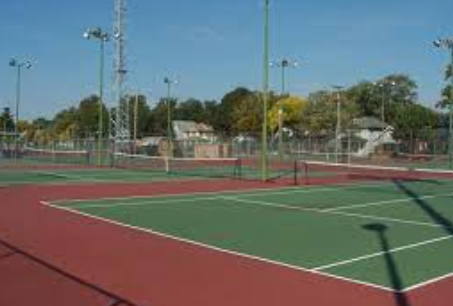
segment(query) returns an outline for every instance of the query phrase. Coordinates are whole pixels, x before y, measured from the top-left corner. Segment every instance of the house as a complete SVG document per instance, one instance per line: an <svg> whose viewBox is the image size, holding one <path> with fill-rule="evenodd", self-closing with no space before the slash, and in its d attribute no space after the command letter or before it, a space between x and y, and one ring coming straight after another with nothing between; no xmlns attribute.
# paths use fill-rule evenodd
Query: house
<svg viewBox="0 0 453 306"><path fill-rule="evenodd" d="M365 157L379 153L391 153L395 152L396 142L393 137L394 128L388 124L374 117L363 117L354 119L348 133L350 135L343 135L349 138L353 138L354 142L360 145L355 145L351 153L360 157Z"/></svg>
<svg viewBox="0 0 453 306"><path fill-rule="evenodd" d="M175 138L175 140L180 141L199 141L212 142L216 141L216 139L213 127L204 123L197 123L194 121L181 121L177 120L173 122L173 127Z"/></svg>
<svg viewBox="0 0 453 306"><path fill-rule="evenodd" d="M166 154L167 147L166 138L164 137L145 137L137 142L137 147L138 151L142 154L145 154L153 156L162 156Z"/></svg>

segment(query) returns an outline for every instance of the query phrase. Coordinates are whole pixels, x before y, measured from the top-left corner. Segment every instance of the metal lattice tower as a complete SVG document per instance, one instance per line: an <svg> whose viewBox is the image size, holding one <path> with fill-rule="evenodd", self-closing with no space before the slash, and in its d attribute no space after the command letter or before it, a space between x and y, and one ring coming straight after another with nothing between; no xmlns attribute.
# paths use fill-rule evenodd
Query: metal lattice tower
<svg viewBox="0 0 453 306"><path fill-rule="evenodd" d="M113 122L115 133L114 138L117 145L120 145L120 150L130 139L131 135L129 127L129 110L126 100L125 102L124 86L127 69L126 71L125 50L125 26L126 0L115 0L115 21L114 28L115 50L114 70L115 86L114 85L115 98L117 105L115 118Z"/></svg>

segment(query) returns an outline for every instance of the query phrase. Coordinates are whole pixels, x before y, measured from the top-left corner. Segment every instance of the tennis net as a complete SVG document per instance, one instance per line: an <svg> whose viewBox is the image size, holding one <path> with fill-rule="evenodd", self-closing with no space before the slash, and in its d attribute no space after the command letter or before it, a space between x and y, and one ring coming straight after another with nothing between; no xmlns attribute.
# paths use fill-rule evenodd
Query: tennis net
<svg viewBox="0 0 453 306"><path fill-rule="evenodd" d="M241 162L239 158L175 158L159 157L143 155L135 155L120 153L115 153L115 167L122 169L144 171L164 172L169 174L193 176L208 177L231 178L241 178Z"/></svg>
<svg viewBox="0 0 453 306"><path fill-rule="evenodd" d="M294 177L298 180L304 181L307 183L316 181L323 182L334 181L340 179L344 181L351 180L425 180L448 179L453 179L453 171L426 169L415 169L407 167L389 167L370 165L344 164L336 163L309 161L298 161L296 169L297 173Z"/></svg>
<svg viewBox="0 0 453 306"><path fill-rule="evenodd" d="M29 148L25 148L21 154L22 159L37 162L51 164L77 164L88 165L90 162L90 155L88 151L64 151L43 149Z"/></svg>

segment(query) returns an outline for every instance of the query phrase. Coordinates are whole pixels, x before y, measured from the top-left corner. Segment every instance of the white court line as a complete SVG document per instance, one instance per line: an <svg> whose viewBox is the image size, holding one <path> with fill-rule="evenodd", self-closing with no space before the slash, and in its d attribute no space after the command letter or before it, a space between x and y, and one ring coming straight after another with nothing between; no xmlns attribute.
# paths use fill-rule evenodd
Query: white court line
<svg viewBox="0 0 453 306"><path fill-rule="evenodd" d="M325 209L322 211L329 212L341 211L345 210L359 208L375 206L379 206L385 204L392 204L396 203L409 202L417 200L429 199L445 197L453 196L453 193L450 193L446 194L442 194L423 196L412 197L408 197L404 199L393 200L383 201L371 203L359 204L344 206L340 206L335 208Z"/></svg>
<svg viewBox="0 0 453 306"><path fill-rule="evenodd" d="M385 252L379 252L350 259L329 264L313 268L313 270L320 271L326 270L337 267L342 266L361 261L374 258L379 257L386 254L391 254L407 250L409 250L436 243L447 240L453 239L452 235L447 235L449 236L445 236L417 243L396 248L390 250Z"/></svg>
<svg viewBox="0 0 453 306"><path fill-rule="evenodd" d="M432 284L437 283L444 280L451 278L453 279L453 272L446 274L421 283L408 287L402 291L405 292L413 291L415 290Z"/></svg>
<svg viewBox="0 0 453 306"><path fill-rule="evenodd" d="M229 250L192 240L160 232L153 230L131 225L101 217L95 216L65 207L54 205L45 201L41 201L40 203L45 206L50 208L59 210L82 216L87 218L104 222L125 228L131 229L136 231L143 232L168 239L211 250L239 257L253 260L277 266L322 276L347 282L382 290L389 292L395 292L394 289L379 285L341 276L336 275L321 271L316 271L311 269L293 265L282 262L248 254Z"/></svg>
<svg viewBox="0 0 453 306"><path fill-rule="evenodd" d="M210 195L227 194L231 193L236 194L241 193L241 190L227 190L219 192L220 191L210 192L198 192L187 194L167 194L149 195L137 196L115 197L110 197L91 199L65 199L52 201L53 204L63 203L67 204L85 202L93 203L106 201L110 201L123 200L123 201L139 199L150 200L162 198L163 199L179 197L198 196ZM271 190L270 188L263 188L261 189L255 189L244 191L242 192L261 192ZM299 187L287 187L287 190L291 190ZM286 188L281 188L277 190L285 189Z"/></svg>
<svg viewBox="0 0 453 306"><path fill-rule="evenodd" d="M252 204L263 206L293 210L311 212L329 215L336 215L343 216L360 218L364 219L381 220L394 223L401 223L422 226L439 228L443 228L443 226L438 224L422 222L415 221L396 218L392 218L382 217L370 215L350 213L336 212L327 212L323 210L311 208L307 208L294 206L275 203L262 201L249 200L232 197L221 197L223 199Z"/></svg>
<svg viewBox="0 0 453 306"><path fill-rule="evenodd" d="M155 204L166 204L191 203L206 200L228 200L250 204L255 204L255 205L301 211L318 213L322 214L342 216L376 220L381 220L394 223L401 223L420 226L435 227L435 228L444 227L438 224L395 218L384 217L372 215L353 213L349 213L337 211L330 211L308 207L303 207L281 204L270 202L237 198L239 197L224 195L212 197L200 197L185 199L180 199L145 202L133 203L103 204L88 204L84 205L82 204L65 206L74 209L104 208L107 209L122 207L130 207L147 206Z"/></svg>
<svg viewBox="0 0 453 306"><path fill-rule="evenodd" d="M312 187L305 187L305 189L301 187L288 187L275 189L269 188L262 188L246 190L230 190L210 192L198 192L187 194L175 194L161 195L163 194L156 195L117 197L109 197L93 199L67 199L52 201L52 203L63 203L68 204L80 202L88 202L92 203L113 200L123 200L125 201L138 199L151 200L162 198L164 199L168 198L179 197L212 195L227 194L233 194L245 197L249 197L264 195L275 195L298 194L332 191L350 190L366 188L376 188L394 185L391 183L377 184L373 184L364 184L351 186L350 184L342 184L332 185L332 188ZM141 202L134 202L134 204L141 204ZM144 204L150 204L147 200Z"/></svg>
<svg viewBox="0 0 453 306"><path fill-rule="evenodd" d="M69 207L73 209L99 208L105 208L107 209L121 207L129 207L150 206L153 204L169 204L188 203L206 200L216 200L223 199L219 196L214 197L200 197L184 199L160 200L162 201L152 201L133 203L127 203L107 204L109 203L103 204L85 204L63 205L60 206Z"/></svg>
<svg viewBox="0 0 453 306"><path fill-rule="evenodd" d="M146 206L156 204L188 203L206 200L224 199L222 195L213 197L203 197L200 195L205 195L220 194L218 193L199 193L197 197L189 197L192 195L183 194L179 195L171 195L170 198L185 197L189 199L182 199L168 200L169 197L160 195L155 197L148 197L146 199L151 201L136 201L127 203L123 202L111 204L108 203L104 204L83 204L83 202L91 203L96 201L86 200L79 204L81 202L75 202L74 205L71 201L62 206L71 207L76 209L93 208L105 208L128 207ZM315 193L321 191L349 190L354 188L317 188L316 189L306 190L296 190L292 192L291 191L279 191L273 192L271 191L263 193L255 193L261 190L252 191L248 191L244 193L232 191L227 191L220 193L226 195L231 193L243 197L252 197L274 195L282 194L282 195L298 193ZM163 199L161 200L155 200L153 199ZM135 198L131 198L132 201ZM57 201L52 203L58 203ZM128 198L124 199L127 201Z"/></svg>

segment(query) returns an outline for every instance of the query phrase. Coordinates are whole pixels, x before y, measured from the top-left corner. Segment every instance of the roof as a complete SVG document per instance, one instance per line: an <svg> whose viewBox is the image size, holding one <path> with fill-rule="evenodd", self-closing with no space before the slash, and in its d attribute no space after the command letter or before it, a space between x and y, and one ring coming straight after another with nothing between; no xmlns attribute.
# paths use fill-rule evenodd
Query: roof
<svg viewBox="0 0 453 306"><path fill-rule="evenodd" d="M363 129L385 129L389 127L389 124L386 123L374 117L360 117L362 118L357 118L353 119L353 124L356 128Z"/></svg>
<svg viewBox="0 0 453 306"><path fill-rule="evenodd" d="M175 120L174 122L173 120L173 125L176 130L178 130L183 133L194 133L199 132L210 133L214 132L214 131L213 127L204 123L197 123L194 121L189 121Z"/></svg>
<svg viewBox="0 0 453 306"><path fill-rule="evenodd" d="M156 137L146 137L140 140L139 142L139 146L158 146L160 142L166 139L165 137L158 136Z"/></svg>

